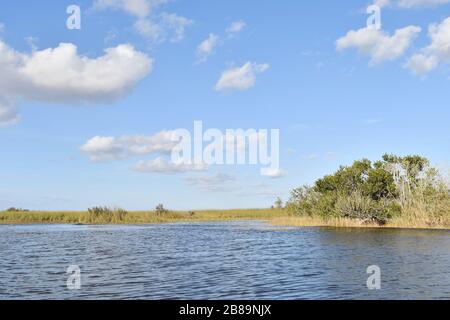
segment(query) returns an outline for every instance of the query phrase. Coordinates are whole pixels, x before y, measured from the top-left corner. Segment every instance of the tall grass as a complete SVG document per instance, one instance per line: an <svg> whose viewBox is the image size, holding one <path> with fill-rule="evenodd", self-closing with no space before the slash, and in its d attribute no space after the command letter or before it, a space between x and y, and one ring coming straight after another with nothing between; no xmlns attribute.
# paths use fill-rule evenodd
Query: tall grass
<svg viewBox="0 0 450 320"><path fill-rule="evenodd" d="M0 224L100 224L149 224L164 223L187 222L229 221L232 220L269 220L275 217L280 217L286 214L284 210L268 209L209 210L192 212L176 211L167 211L163 214L156 211L145 211L129 212L120 209L98 208L93 208L85 212L40 212L36 211L24 212L0 212Z"/></svg>

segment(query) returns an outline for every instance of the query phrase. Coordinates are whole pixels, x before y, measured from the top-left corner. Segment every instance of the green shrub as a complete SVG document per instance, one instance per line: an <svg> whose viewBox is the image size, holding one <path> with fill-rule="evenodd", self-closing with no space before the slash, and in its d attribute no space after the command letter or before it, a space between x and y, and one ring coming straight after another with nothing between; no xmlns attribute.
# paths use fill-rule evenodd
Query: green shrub
<svg viewBox="0 0 450 320"><path fill-rule="evenodd" d="M169 210L165 209L163 204L159 204L155 209L155 214L159 216L161 216L165 215L169 213Z"/></svg>
<svg viewBox="0 0 450 320"><path fill-rule="evenodd" d="M88 209L87 223L118 223L125 222L128 215L128 212L122 209L118 208L113 209L106 207L95 207Z"/></svg>
<svg viewBox="0 0 450 320"><path fill-rule="evenodd" d="M366 159L354 162L351 166L339 168L337 172L317 180L312 187L305 186L292 190L291 197L286 206L289 213L297 215L328 218L336 217L356 219L366 222L376 222L383 224L393 217L408 216L415 220L427 221L431 224L437 224L450 223L450 187L439 174L437 169L430 167L428 159L418 156L411 156L401 157L390 155L384 155L382 160L373 163Z"/></svg>
<svg viewBox="0 0 450 320"><path fill-rule="evenodd" d="M5 211L8 212L28 212L30 211L25 209L12 207L10 208L9 208Z"/></svg>

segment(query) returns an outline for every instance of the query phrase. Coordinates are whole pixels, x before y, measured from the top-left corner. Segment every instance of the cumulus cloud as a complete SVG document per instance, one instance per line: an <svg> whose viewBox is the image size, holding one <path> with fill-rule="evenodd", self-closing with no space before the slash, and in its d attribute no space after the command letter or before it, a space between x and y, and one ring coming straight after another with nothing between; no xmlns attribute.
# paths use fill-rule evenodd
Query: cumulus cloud
<svg viewBox="0 0 450 320"><path fill-rule="evenodd" d="M241 67L232 68L227 70L223 72L215 87L216 91L242 90L247 90L254 86L256 82L256 75L264 72L269 69L269 64L259 64L248 62Z"/></svg>
<svg viewBox="0 0 450 320"><path fill-rule="evenodd" d="M213 52L215 48L218 44L220 39L218 35L212 33L210 34L209 34L208 38L203 41L198 47L197 49L198 63L205 62L208 58Z"/></svg>
<svg viewBox="0 0 450 320"><path fill-rule="evenodd" d="M190 164L186 163L176 163L169 161L162 157L157 158L152 160L146 160L140 161L132 167L133 170L142 173L158 173L162 174L171 175L178 173L183 173L197 171L206 171L209 167L205 164L198 164L194 163Z"/></svg>
<svg viewBox="0 0 450 320"><path fill-rule="evenodd" d="M91 139L79 148L82 152L87 154L92 161L122 160L134 156L139 156L157 153L162 154L170 154L178 142L178 139L175 131L163 131L151 136L132 136L110 137L106 137L98 136Z"/></svg>
<svg viewBox="0 0 450 320"><path fill-rule="evenodd" d="M405 66L417 74L424 74L429 72L436 68L441 63L450 63L450 17L439 24L431 24L429 27L428 35L430 39L430 44L426 47L421 49L419 53L414 54L407 62Z"/></svg>
<svg viewBox="0 0 450 320"><path fill-rule="evenodd" d="M167 0L95 0L93 7L96 10L105 10L110 9L123 11L137 18L134 24L135 30L142 36L155 43L160 43L169 40L173 42L178 42L184 38L186 28L191 25L193 21L177 14L164 12L160 13L157 12L159 7L170 2Z"/></svg>
<svg viewBox="0 0 450 320"><path fill-rule="evenodd" d="M341 51L350 48L355 48L362 54L370 56L371 58L370 64L372 65L387 61L392 61L402 56L410 46L416 35L421 32L421 28L416 26L409 26L404 28L396 30L393 36L391 36L383 31L372 28L364 28L357 30L350 30L345 36L338 39L336 43L337 50Z"/></svg>
<svg viewBox="0 0 450 320"><path fill-rule="evenodd" d="M153 64L153 60L145 54L137 51L130 45L122 45L104 50L104 55L96 58L91 58L78 54L76 45L62 42L58 47L41 50L34 50L30 53L23 53L16 51L0 40L0 102L0 125L12 124L16 122L18 118L14 102L21 100L30 100L51 103L91 103L111 101L122 96L135 86L135 84L151 72Z"/></svg>

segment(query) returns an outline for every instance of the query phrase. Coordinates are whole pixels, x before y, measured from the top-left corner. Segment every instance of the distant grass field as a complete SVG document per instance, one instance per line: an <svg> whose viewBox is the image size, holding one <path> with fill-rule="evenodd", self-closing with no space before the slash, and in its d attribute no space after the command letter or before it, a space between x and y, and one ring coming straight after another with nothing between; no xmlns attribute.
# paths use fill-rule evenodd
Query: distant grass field
<svg viewBox="0 0 450 320"><path fill-rule="evenodd" d="M111 215L94 217L88 212L78 212L74 211L60 212L42 212L38 211L20 212L0 212L0 224L97 224L155 224L159 223L192 222L222 221L239 220L269 220L273 218L286 216L285 210L271 209L239 209L237 210L213 210L185 212L179 211L171 211L164 214L159 214L154 211L147 211L127 212L119 216Z"/></svg>

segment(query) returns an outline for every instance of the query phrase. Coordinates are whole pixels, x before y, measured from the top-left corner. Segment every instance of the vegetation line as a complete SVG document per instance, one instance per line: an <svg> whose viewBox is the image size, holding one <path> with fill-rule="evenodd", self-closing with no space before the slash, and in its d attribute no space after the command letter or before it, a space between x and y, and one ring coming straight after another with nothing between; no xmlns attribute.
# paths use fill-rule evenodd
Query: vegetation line
<svg viewBox="0 0 450 320"><path fill-rule="evenodd" d="M398 157L386 154L383 159L374 163L365 159L354 162L352 166L340 167L337 172L316 181L313 186L303 186L292 191L291 197L284 208L281 199L277 199L275 206L271 209L225 210L216 210L192 212L170 211L159 204L154 211L129 212L119 208L96 207L84 212L37 212L11 208L4 212L0 212L0 224L149 224L183 222L196 222L242 220L268 220L271 224L284 226L339 227L372 227L450 229L450 189L448 181L436 168L431 167L427 159L419 156Z"/></svg>

